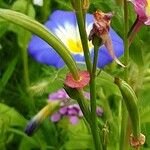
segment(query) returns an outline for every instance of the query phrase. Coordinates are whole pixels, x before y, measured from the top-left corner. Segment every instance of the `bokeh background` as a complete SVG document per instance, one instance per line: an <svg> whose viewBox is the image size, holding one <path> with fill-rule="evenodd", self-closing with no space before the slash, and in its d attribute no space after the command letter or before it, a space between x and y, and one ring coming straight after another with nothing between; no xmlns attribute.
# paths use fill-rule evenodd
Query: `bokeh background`
<svg viewBox="0 0 150 150"><path fill-rule="evenodd" d="M37 63L34 59L29 56L27 52L28 44L32 35L32 34L25 30L0 18L0 150L79 150L88 150L93 149L91 136L83 120L80 120L79 124L75 125L70 124L66 118L57 123L52 123L48 117L40 126L40 128L32 137L28 137L24 132L24 129L27 123L42 107L46 105L48 98L48 94L54 92L63 87L63 80L67 71L67 68L63 68L58 70L56 68ZM142 149L145 150L150 150L150 26L144 26L137 35L133 43L130 48L130 53L129 72L130 83L136 92L139 100L140 112L142 127L142 131L146 136L146 142ZM102 134L106 134L105 138L108 144L108 150L117 150L118 146L119 132L118 133L119 123L119 107L121 96L113 82L112 76L118 76L122 77L123 71L121 68L114 63L112 63L104 68L104 70L99 77L97 84L97 94L98 104L103 108L104 112L102 117L99 120L99 124L103 129ZM49 15L55 10L64 10L73 11L69 0L44 0L43 6L38 6L33 4L32 0L0 0L0 8L12 9L28 15L42 23L43 23L47 20ZM113 11L115 15L114 15L111 25L118 34L123 38L124 36L123 9L121 0L91 0L91 4L88 12L91 13L98 9L102 10L106 12ZM133 8L130 4L129 9L129 17L130 27L131 27L136 18ZM109 107L109 112L104 111L108 109L106 106Z"/></svg>

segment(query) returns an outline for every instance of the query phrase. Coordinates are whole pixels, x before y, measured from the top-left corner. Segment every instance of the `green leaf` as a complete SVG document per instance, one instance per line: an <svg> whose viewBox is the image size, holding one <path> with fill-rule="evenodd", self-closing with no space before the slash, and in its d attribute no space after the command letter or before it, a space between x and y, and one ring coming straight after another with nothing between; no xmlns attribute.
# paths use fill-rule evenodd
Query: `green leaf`
<svg viewBox="0 0 150 150"><path fill-rule="evenodd" d="M147 123L149 122L150 124L150 114L149 116L150 112L150 106L147 106L147 107L143 109L144 108L141 109L140 116L141 122L142 124Z"/></svg>
<svg viewBox="0 0 150 150"><path fill-rule="evenodd" d="M0 81L0 94L5 87L8 81L12 75L14 70L15 70L15 66L16 66L18 60L18 56L14 58L8 65L8 67L4 73L1 80Z"/></svg>
<svg viewBox="0 0 150 150"><path fill-rule="evenodd" d="M103 88L104 91L108 96L113 94L116 95L120 96L121 95L119 89L118 88L114 83L114 78L110 75L107 73L103 71L102 71L98 77L96 79L96 83L97 89Z"/></svg>
<svg viewBox="0 0 150 150"><path fill-rule="evenodd" d="M64 148L68 150L76 150L74 149L79 150L90 149L92 150L93 148L92 136L91 135L88 131L88 130L83 120L80 120L79 124L75 125L71 125L70 123L69 128L69 130L67 130L68 134L69 140L65 143Z"/></svg>
<svg viewBox="0 0 150 150"><path fill-rule="evenodd" d="M18 36L18 40L19 46L23 49L27 49L28 44L31 37L31 33L28 31L20 27L18 27L16 28L14 24L10 24L9 29L11 31L15 32ZM34 18L35 16L35 11L33 5L30 4L29 1L25 0L18 0L13 4L11 9L22 13L26 14L31 17Z"/></svg>
<svg viewBox="0 0 150 150"><path fill-rule="evenodd" d="M143 44L139 39L135 44L131 45L130 51L128 52L130 52L130 56L135 63L140 67L143 67L144 65L144 61L143 57L142 46L141 45Z"/></svg>
<svg viewBox="0 0 150 150"><path fill-rule="evenodd" d="M0 18L0 37L2 37L4 35L8 28L8 25L9 23L3 19Z"/></svg>
<svg viewBox="0 0 150 150"><path fill-rule="evenodd" d="M26 119L13 108L10 107L4 104L0 103L0 119L3 120L7 120L9 125L12 126L25 126L26 122Z"/></svg>

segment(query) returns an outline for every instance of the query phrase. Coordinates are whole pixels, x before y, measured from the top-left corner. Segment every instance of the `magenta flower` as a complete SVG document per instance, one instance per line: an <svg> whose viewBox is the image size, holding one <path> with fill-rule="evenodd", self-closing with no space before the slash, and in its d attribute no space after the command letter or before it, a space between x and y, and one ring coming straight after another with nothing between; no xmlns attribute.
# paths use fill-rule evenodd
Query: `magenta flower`
<svg viewBox="0 0 150 150"><path fill-rule="evenodd" d="M61 106L59 110L53 114L51 116L51 121L54 122L58 122L61 118L66 117L68 118L70 123L74 125L78 123L79 122L79 118L82 118L83 116L82 112L78 104L75 104L65 105L66 100L70 98L69 97L65 91L64 89L61 89L56 92L49 95L49 101L58 100L62 101L61 102ZM97 114L100 118L102 116L103 112L103 110L99 107L97 107ZM90 94L88 92L84 92L84 95L86 99L90 99Z"/></svg>
<svg viewBox="0 0 150 150"><path fill-rule="evenodd" d="M146 25L150 25L150 0L127 0L133 3L135 11L137 14L137 18L131 29L133 29L128 33L130 33L129 36L129 45L131 44L136 34L141 28L144 24Z"/></svg>
<svg viewBox="0 0 150 150"><path fill-rule="evenodd" d="M74 88L80 89L88 85L90 80L90 75L88 71L80 71L79 74L80 78L79 76L79 80L74 80L74 79L71 73L68 73L66 77L65 84L66 85L69 87Z"/></svg>
<svg viewBox="0 0 150 150"><path fill-rule="evenodd" d="M136 14L137 13L139 21L140 21L146 25L150 25L150 0L128 0L133 3Z"/></svg>

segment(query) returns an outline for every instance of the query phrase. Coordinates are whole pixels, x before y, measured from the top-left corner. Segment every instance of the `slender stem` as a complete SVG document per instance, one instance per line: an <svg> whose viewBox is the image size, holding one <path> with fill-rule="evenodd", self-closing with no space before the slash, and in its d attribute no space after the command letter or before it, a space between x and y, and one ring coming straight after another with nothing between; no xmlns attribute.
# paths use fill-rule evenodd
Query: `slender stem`
<svg viewBox="0 0 150 150"><path fill-rule="evenodd" d="M127 66L126 68L125 66L124 76L125 81L129 82L128 81L128 69L129 55L129 47L128 38L129 24L128 11L128 7L127 0L124 0L124 51L125 49L124 56L124 63L126 67Z"/></svg>
<svg viewBox="0 0 150 150"><path fill-rule="evenodd" d="M128 81L128 68L129 56L129 52L128 37L127 39L128 35L129 26L128 13L128 7L127 0L124 0L124 63L126 67L125 66L124 75L124 79L127 83ZM126 138L126 132L127 124L126 122L128 121L127 117L128 119L127 114L127 110L125 109L125 105L122 101L121 106L122 104L122 115L121 124L120 139L120 150L125 150L125 148L127 148L126 150L128 150L128 143L125 142L129 140L127 139Z"/></svg>
<svg viewBox="0 0 150 150"><path fill-rule="evenodd" d="M129 32L128 35L129 47L133 41L135 37L137 32L140 30L143 25L143 24L138 18L138 16L134 23Z"/></svg>
<svg viewBox="0 0 150 150"><path fill-rule="evenodd" d="M98 47L95 43L94 48L94 55L93 66L90 83L90 96L91 102L90 100L91 108L91 128L93 136L95 147L96 150L101 150L103 149L102 146L100 138L100 134L98 132L97 116L96 113L96 83L95 85L96 73L97 63L98 55L99 45Z"/></svg>
<svg viewBox="0 0 150 150"><path fill-rule="evenodd" d="M127 145L129 144L125 143L129 141L125 141L126 134L126 130L127 124L126 122L128 117L126 108L124 103L122 101L121 105L122 103L122 110L121 114L122 114L121 122L121 126L120 141L120 145L119 150L127 150L128 149Z"/></svg>
<svg viewBox="0 0 150 150"><path fill-rule="evenodd" d="M29 71L28 66L28 57L27 48L27 44L25 40L25 43L22 44L21 47L22 60L23 64L23 74L24 80L25 88L28 89L30 82L29 78L29 74L28 69ZM27 0L25 12L24 13L28 15L29 8L30 4L30 0ZM24 36L25 38L27 33L28 35L27 31L24 30Z"/></svg>
<svg viewBox="0 0 150 150"><path fill-rule="evenodd" d="M84 19L85 15L83 15L82 8L81 3L82 5L81 0L77 0L76 2L77 8L76 12L76 16L78 24L80 35L83 48L84 55L87 68L87 69L91 74L92 69L92 65L90 59L91 61L90 57L90 54L88 45L88 41L85 27L84 23L85 17Z"/></svg>
<svg viewBox="0 0 150 150"><path fill-rule="evenodd" d="M78 103L85 118L88 123L90 124L90 119L91 121L90 116L90 111L85 102L85 99L83 95L83 90L79 89L78 90L79 99L78 97L77 101Z"/></svg>
<svg viewBox="0 0 150 150"><path fill-rule="evenodd" d="M25 87L27 90L29 87L30 82L29 78L28 65L28 58L26 46L25 48L21 47L20 49L21 49L22 58L23 68L23 75Z"/></svg>
<svg viewBox="0 0 150 150"><path fill-rule="evenodd" d="M102 147L98 131L98 128L96 114L96 93L95 78L96 74L95 76L97 62L98 52L98 48L100 47L95 47L95 48L97 52L95 54L94 63L93 65L94 67L92 71L92 67L90 55L88 44L88 41L85 26L85 15L82 9L82 5L81 0L76 0L76 16L78 24L81 40L83 48L84 55L87 68L88 72L89 71L91 79L90 82L90 88L91 110L91 121L90 125L93 137L93 139L95 147L96 150L102 150Z"/></svg>
<svg viewBox="0 0 150 150"><path fill-rule="evenodd" d="M28 60L27 45L28 45L26 40L23 41L26 41L24 42L23 42L20 49L21 49L22 58L23 68L23 74L25 87L27 92L29 91L27 91L30 85L29 72L28 64ZM30 99L30 112L28 112L32 115L35 111L36 109L35 107L35 103L33 98L29 92L28 95ZM31 0L27 0L25 12L24 13L28 15L29 8L30 6ZM27 36L28 38L28 31L24 30L23 29L24 37L26 39Z"/></svg>

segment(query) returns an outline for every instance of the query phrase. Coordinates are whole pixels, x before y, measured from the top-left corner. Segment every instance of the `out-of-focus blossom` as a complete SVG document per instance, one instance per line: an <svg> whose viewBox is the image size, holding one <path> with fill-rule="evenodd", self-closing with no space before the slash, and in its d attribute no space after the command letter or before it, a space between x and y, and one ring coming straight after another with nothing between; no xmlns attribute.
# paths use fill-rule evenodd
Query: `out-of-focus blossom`
<svg viewBox="0 0 150 150"><path fill-rule="evenodd" d="M89 40L93 40L93 39L95 36L101 39L102 39L102 40L110 55L117 63L123 67L125 66L117 59L117 58L115 54L114 47L113 49L113 44L109 34L110 26L111 19L113 15L111 12L107 13L103 13L102 11L97 11L93 14L94 16L94 20L93 27L89 35Z"/></svg>
<svg viewBox="0 0 150 150"><path fill-rule="evenodd" d="M71 73L68 73L66 77L65 84L66 85L69 87L74 88L80 89L88 85L90 80L90 75L88 71L80 71L79 74L79 80L74 80L74 79Z"/></svg>
<svg viewBox="0 0 150 150"><path fill-rule="evenodd" d="M128 0L133 3L135 11L136 12L138 16L138 20L145 24L146 25L150 25L150 0Z"/></svg>
<svg viewBox="0 0 150 150"><path fill-rule="evenodd" d="M61 118L65 117L69 118L70 123L73 124L77 124L79 120L79 118L82 118L83 116L82 112L78 104L75 104L65 105L66 101L69 97L65 91L64 89L61 89L59 90L55 93L50 94L49 97L49 101L60 100L61 102L61 108L51 116L51 121L56 122L58 122ZM103 110L99 107L97 107L97 115L101 117L103 113ZM88 92L84 92L84 95L86 99L89 99L90 98L90 94Z"/></svg>
<svg viewBox="0 0 150 150"><path fill-rule="evenodd" d="M45 118L49 116L56 111L56 110L59 106L60 105L60 101L56 101L54 102L49 102L48 105L47 105L43 108L30 120L25 129L25 133L29 136L32 135L39 126L43 121Z"/></svg>
<svg viewBox="0 0 150 150"><path fill-rule="evenodd" d="M60 11L58 10L53 12L49 18L49 19L45 24L46 27L64 43L76 61L76 62L80 63L84 63L84 56L82 46L78 29L76 17L74 12ZM36 36L33 36L29 44L29 52L38 62L49 65L54 66L57 68L60 68L64 66L64 63L60 56L55 52L55 50L44 41L40 38ZM120 38L112 28L111 27L109 31L110 39L111 39L115 54L116 58L122 55L124 50L124 47L122 39ZM105 46L106 45L102 45L100 48L99 52L98 65L99 68L102 68L113 61L113 59L110 55ZM87 14L86 15L86 21L85 25L87 33L88 36L92 28L94 21L93 15ZM90 41L88 44L90 51L91 57L93 58L94 53L93 49L93 45Z"/></svg>
<svg viewBox="0 0 150 150"><path fill-rule="evenodd" d="M40 6L43 6L43 0L33 0L33 4Z"/></svg>
<svg viewBox="0 0 150 150"><path fill-rule="evenodd" d="M141 28L144 25L150 25L150 0L127 0L133 3L135 11L137 15L137 18L131 29L132 29L129 33L129 39L128 37L129 42L129 46L131 44L136 34Z"/></svg>

